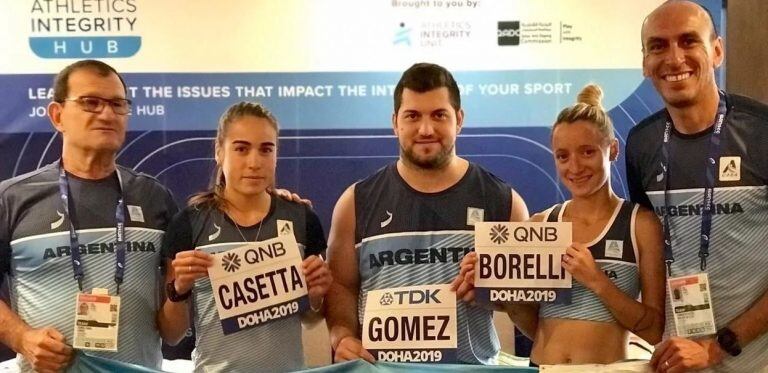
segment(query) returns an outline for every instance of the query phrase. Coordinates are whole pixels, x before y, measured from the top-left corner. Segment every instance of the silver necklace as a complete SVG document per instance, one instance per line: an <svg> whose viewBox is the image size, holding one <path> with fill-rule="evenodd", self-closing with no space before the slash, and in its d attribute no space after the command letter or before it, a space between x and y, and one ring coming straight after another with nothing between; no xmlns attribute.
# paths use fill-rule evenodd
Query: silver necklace
<svg viewBox="0 0 768 373"><path fill-rule="evenodd" d="M243 240L243 242L249 242L245 237L240 228L239 229L239 225L236 220L231 217L228 212L224 212L230 219L233 222L236 229L240 235ZM254 240L254 242L258 242L259 235L264 222L263 218L259 223L259 225L256 236Z"/></svg>

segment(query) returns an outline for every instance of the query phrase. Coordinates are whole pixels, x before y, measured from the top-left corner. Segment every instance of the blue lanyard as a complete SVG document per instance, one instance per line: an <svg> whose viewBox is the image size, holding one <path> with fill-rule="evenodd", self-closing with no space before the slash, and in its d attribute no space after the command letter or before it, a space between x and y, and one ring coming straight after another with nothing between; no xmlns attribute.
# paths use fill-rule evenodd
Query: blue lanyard
<svg viewBox="0 0 768 373"><path fill-rule="evenodd" d="M84 272L81 257L79 239L75 224L70 213L70 196L67 176L60 160L59 165L59 188L65 216L69 222L70 240L70 251L74 277L78 284L79 290L83 292L83 284ZM120 290L120 286L123 282L126 258L125 225L125 218L122 179L119 170L116 169L118 180L120 197L118 201L115 214L116 220L116 237L115 246L116 259L114 280L117 285L116 294L119 295Z"/></svg>
<svg viewBox="0 0 768 373"><path fill-rule="evenodd" d="M717 160L719 156L722 143L720 136L725 125L725 118L727 111L727 107L724 94L721 90L719 94L720 98L713 132L710 138L708 156L705 160L705 179L703 203L701 217L699 257L701 270L706 271L712 224L712 210L714 203L715 174L717 173ZM668 276L671 277L672 273L671 267L675 260L672 251L669 215L669 192L670 154L669 143L671 135L672 122L668 114L664 132L662 152L662 164L665 181L663 222L664 226L664 253Z"/></svg>

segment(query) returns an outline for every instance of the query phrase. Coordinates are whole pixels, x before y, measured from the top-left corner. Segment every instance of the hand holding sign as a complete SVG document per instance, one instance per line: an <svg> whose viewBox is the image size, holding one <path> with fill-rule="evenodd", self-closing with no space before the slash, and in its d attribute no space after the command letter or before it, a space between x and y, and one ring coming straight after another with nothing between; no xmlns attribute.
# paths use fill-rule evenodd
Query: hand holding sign
<svg viewBox="0 0 768 373"><path fill-rule="evenodd" d="M571 274L574 279L589 289L593 291L602 283L611 281L605 276L604 272L599 269L589 249L585 244L577 243L572 243L567 249L562 261L562 266Z"/></svg>
<svg viewBox="0 0 768 373"><path fill-rule="evenodd" d="M182 294L189 292L192 288L196 280L208 276L208 267L213 266L213 255L200 250L189 250L177 253L171 264L174 272L174 283L177 293Z"/></svg>
<svg viewBox="0 0 768 373"><path fill-rule="evenodd" d="M314 255L312 255L303 260L302 265L305 278L307 282L309 299L313 310L317 310L322 306L324 298L333 280L329 267L321 257Z"/></svg>
<svg viewBox="0 0 768 373"><path fill-rule="evenodd" d="M456 292L457 299L461 299L465 302L470 303L474 302L474 287L475 267L477 263L477 252L470 252L464 256L460 265L460 273L452 283L450 289Z"/></svg>
<svg viewBox="0 0 768 373"><path fill-rule="evenodd" d="M342 338L335 350L334 361L335 363L354 360L361 358L371 363L375 363L375 358L363 346L361 340L353 336L348 336L343 338Z"/></svg>

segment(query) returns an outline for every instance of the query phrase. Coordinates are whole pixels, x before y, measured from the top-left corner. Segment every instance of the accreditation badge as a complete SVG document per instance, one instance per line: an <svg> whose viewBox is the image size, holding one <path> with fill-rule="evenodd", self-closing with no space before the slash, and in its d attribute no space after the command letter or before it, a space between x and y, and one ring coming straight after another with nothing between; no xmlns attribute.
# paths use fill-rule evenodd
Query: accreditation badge
<svg viewBox="0 0 768 373"><path fill-rule="evenodd" d="M249 244L212 255L215 261L208 271L219 317L224 334L230 334L305 312L309 307L307 286L302 267L302 256L293 234L285 234L273 239Z"/></svg>
<svg viewBox="0 0 768 373"><path fill-rule="evenodd" d="M73 347L77 349L100 351L117 351L120 304L120 296L110 296L107 289L93 289L92 294L76 293L75 321Z"/></svg>
<svg viewBox="0 0 768 373"><path fill-rule="evenodd" d="M457 325L456 294L451 291L449 283L441 285L428 285L372 290L367 292L364 314L362 344L378 361L420 363L452 363L457 361Z"/></svg>
<svg viewBox="0 0 768 373"><path fill-rule="evenodd" d="M477 222L475 226L475 249L478 259L475 270L475 298L479 303L514 302L532 302L566 304L571 304L572 276L562 265L562 258L572 241L572 227L570 222L528 222L522 223L500 222Z"/></svg>
<svg viewBox="0 0 768 373"><path fill-rule="evenodd" d="M670 303L676 328L677 336L684 337L688 337L704 335L711 335L716 333L716 329L712 306L711 295L708 279L708 275L704 273L697 274L673 278L668 278L668 287Z"/></svg>

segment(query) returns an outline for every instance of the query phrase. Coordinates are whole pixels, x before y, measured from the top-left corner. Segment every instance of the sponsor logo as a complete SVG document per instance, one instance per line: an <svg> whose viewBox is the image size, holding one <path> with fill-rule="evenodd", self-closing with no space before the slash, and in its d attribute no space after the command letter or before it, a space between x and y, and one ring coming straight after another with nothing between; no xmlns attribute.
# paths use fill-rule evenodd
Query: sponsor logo
<svg viewBox="0 0 768 373"><path fill-rule="evenodd" d="M734 156L730 157L720 157L719 166L719 181L739 181L741 178L740 172L741 158L738 156Z"/></svg>
<svg viewBox="0 0 768 373"><path fill-rule="evenodd" d="M135 55L141 47L142 37L137 35L139 22L137 0L119 0L99 1L83 0L51 1L33 1L30 10L30 32L28 42L33 53L41 58L123 58Z"/></svg>
<svg viewBox="0 0 768 373"><path fill-rule="evenodd" d="M57 210L56 213L59 217L57 220L50 224L51 231L52 230L54 230L60 227L63 223L65 219L64 216L65 215Z"/></svg>
<svg viewBox="0 0 768 373"><path fill-rule="evenodd" d="M623 258L623 240L605 240L605 256L613 258Z"/></svg>
<svg viewBox="0 0 768 373"><path fill-rule="evenodd" d="M127 205L127 207L129 214L130 219L135 222L140 222L144 223L145 222L142 209L140 206L132 205Z"/></svg>
<svg viewBox="0 0 768 373"><path fill-rule="evenodd" d="M441 289L428 289L424 290L405 290L390 292L385 292L380 298L379 302L382 306L386 306L394 304L439 304L443 303L439 300L438 295Z"/></svg>
<svg viewBox="0 0 768 373"><path fill-rule="evenodd" d="M281 236L289 235L293 234L294 230L293 227L293 223L292 221L284 220L277 220L278 231L278 235Z"/></svg>
<svg viewBox="0 0 768 373"><path fill-rule="evenodd" d="M393 45L404 45L411 46L411 34L412 30L410 27L406 27L406 24L402 21L395 33L393 40Z"/></svg>
<svg viewBox="0 0 768 373"><path fill-rule="evenodd" d="M661 182L664 178L664 176L666 172L666 166L662 163L660 163L661 170L659 172L656 176L656 182Z"/></svg>
<svg viewBox="0 0 768 373"><path fill-rule="evenodd" d="M497 36L497 42L499 46L516 46L520 44L520 21L498 21Z"/></svg>
<svg viewBox="0 0 768 373"><path fill-rule="evenodd" d="M499 224L500 225L494 225L491 229L490 233L490 238L494 243L499 244L503 244L508 240L509 236L509 231L507 227L503 225Z"/></svg>
<svg viewBox="0 0 768 373"><path fill-rule="evenodd" d="M496 37L498 46L517 46L531 44L558 44L579 42L583 42L583 36L574 24L560 21L517 21L498 21Z"/></svg>
<svg viewBox="0 0 768 373"><path fill-rule="evenodd" d="M394 299L391 293L387 292L385 292L381 297L379 301L380 304L384 306L390 305L393 303Z"/></svg>
<svg viewBox="0 0 768 373"><path fill-rule="evenodd" d="M391 223L393 218L393 214L391 212L387 211L386 212L386 213L388 216L384 221L380 222L380 227L383 228L387 226Z"/></svg>
<svg viewBox="0 0 768 373"><path fill-rule="evenodd" d="M466 45L473 33L473 27L471 22L460 20L447 20L445 21L426 21L413 25L400 22L394 33L392 44L396 46L410 46L415 45L421 48L444 47L453 46Z"/></svg>
<svg viewBox="0 0 768 373"><path fill-rule="evenodd" d="M212 241L216 240L220 235L221 231L221 227L214 223L213 226L214 224L215 231L211 234L208 237L208 241Z"/></svg>
<svg viewBox="0 0 768 373"><path fill-rule="evenodd" d="M229 272L233 272L237 271L240 267L241 263L240 264L240 259L238 255L230 252L224 255L222 259L222 266L225 270Z"/></svg>
<svg viewBox="0 0 768 373"><path fill-rule="evenodd" d="M484 209L476 208L472 207L468 207L467 210L467 225L473 226L478 222L483 222L484 220Z"/></svg>

